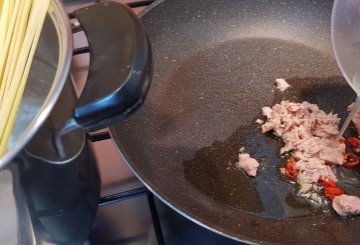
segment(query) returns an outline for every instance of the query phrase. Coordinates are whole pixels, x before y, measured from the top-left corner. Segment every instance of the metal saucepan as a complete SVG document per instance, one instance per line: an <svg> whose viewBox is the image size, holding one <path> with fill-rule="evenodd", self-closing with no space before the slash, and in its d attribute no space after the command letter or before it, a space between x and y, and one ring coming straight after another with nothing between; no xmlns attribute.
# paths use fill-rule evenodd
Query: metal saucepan
<svg viewBox="0 0 360 245"><path fill-rule="evenodd" d="M48 13L36 52L12 136L8 152L0 160L0 188L1 210L7 210L1 213L2 226L7 226L6 234L0 233L1 240L13 241L19 244L41 244L45 242L59 244L82 244L86 240L92 226L98 205L100 192L100 182L97 167L92 154L88 147L86 132L96 130L125 119L141 105L149 86L150 68L150 49L147 37L139 20L127 7L115 2L108 2L95 5L75 11L71 16L74 29L70 28L70 21L59 1L51 1ZM90 66L86 86L78 100L69 73L72 55L72 32L83 30L87 36L90 52Z"/></svg>
<svg viewBox="0 0 360 245"><path fill-rule="evenodd" d="M347 115L346 107L356 96L341 75L332 53L330 37L330 19L333 1L328 0L297 0L293 1L279 0L270 1L258 0L165 0L147 10L141 18L149 35L153 53L153 86L143 107L131 118L123 124L111 127L111 132L129 165L139 177L160 199L191 220L213 231L236 240L251 243L279 244L349 244L358 243L360 234L360 219L342 219L328 209L317 208L297 197L295 187L282 177L278 169L281 160L277 154L282 143L271 135L263 135L255 122L256 118L262 118L261 107L274 105L283 99L300 102L305 100L317 104L328 113L332 111L343 118ZM232 165L237 161L238 151L241 146L262 163L257 178L250 178ZM275 78L284 78L293 86L283 94L277 91L274 84Z"/></svg>

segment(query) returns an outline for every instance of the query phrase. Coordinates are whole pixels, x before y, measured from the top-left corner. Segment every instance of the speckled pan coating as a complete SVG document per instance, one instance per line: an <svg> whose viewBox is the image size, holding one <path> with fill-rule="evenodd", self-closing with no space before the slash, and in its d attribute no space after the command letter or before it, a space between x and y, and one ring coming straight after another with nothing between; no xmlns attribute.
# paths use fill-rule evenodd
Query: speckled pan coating
<svg viewBox="0 0 360 245"><path fill-rule="evenodd" d="M280 244L347 244L358 243L360 239L360 219L341 219L327 209L317 209L308 205L295 196L294 186L282 178L278 171L278 165L282 160L276 155L281 143L270 135L262 135L254 120L261 117L260 107L271 105L284 99L300 102L304 100L315 103L328 112L332 110L342 116L346 114L345 106L354 100L355 96L342 77L332 55L330 40L330 15L333 1L239 0L214 1L208 0L166 0L151 9L142 18L149 35L153 51L153 83L148 97L143 107L124 123L112 127L111 132L129 165L148 187L173 208L194 221L214 231L237 240L249 243ZM233 167L241 146L261 162L258 178L252 179ZM293 87L283 93L276 91L274 83L276 78L285 78Z"/></svg>

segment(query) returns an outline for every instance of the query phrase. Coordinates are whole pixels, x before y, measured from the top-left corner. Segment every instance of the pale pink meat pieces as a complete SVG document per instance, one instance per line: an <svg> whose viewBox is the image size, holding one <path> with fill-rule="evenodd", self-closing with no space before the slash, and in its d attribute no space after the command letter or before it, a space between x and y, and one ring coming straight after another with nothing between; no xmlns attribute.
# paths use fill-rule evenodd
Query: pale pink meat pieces
<svg viewBox="0 0 360 245"><path fill-rule="evenodd" d="M327 177L331 178L332 180L336 181L337 179L332 169L334 167L324 164L324 162L323 161L317 158L309 158L305 160L300 160L296 162L296 168L300 170L298 176L297 181L300 185L304 184L315 183L317 182L320 176Z"/></svg>
<svg viewBox="0 0 360 245"><path fill-rule="evenodd" d="M339 196L334 197L333 201L332 202L332 206L337 213L342 216L355 215L356 215L360 214L360 198L344 194Z"/></svg>
<svg viewBox="0 0 360 245"><path fill-rule="evenodd" d="M353 122L358 132L360 133L360 108L355 114L353 118L352 119ZM349 108L347 109L351 110L354 105L354 103L353 103L347 107Z"/></svg>
<svg viewBox="0 0 360 245"><path fill-rule="evenodd" d="M352 119L353 122L358 132L360 132L360 112L357 112L353 118Z"/></svg>
<svg viewBox="0 0 360 245"><path fill-rule="evenodd" d="M344 155L345 149L340 148L342 147L336 148L332 148L328 147L323 149L319 152L319 158L323 160L327 163L333 163L338 165L342 165L344 162ZM345 147L345 143L340 145L344 145Z"/></svg>
<svg viewBox="0 0 360 245"><path fill-rule="evenodd" d="M277 89L278 89L282 92L283 92L290 87L292 87L284 80L286 79L278 78L280 79L276 79L276 81Z"/></svg>
<svg viewBox="0 0 360 245"><path fill-rule="evenodd" d="M296 149L295 152L299 151L307 157L317 157L322 160L323 160L327 163L332 164L343 165L343 155L345 151L345 144L340 144L333 140L329 139L325 139L317 137L313 137L302 141L294 146L293 149Z"/></svg>
<svg viewBox="0 0 360 245"><path fill-rule="evenodd" d="M239 156L239 160L236 164L237 167L242 169L250 176L256 176L259 165L259 164L256 159L250 157L250 155L246 153L240 153Z"/></svg>
<svg viewBox="0 0 360 245"><path fill-rule="evenodd" d="M262 133L265 133L274 129L275 128L275 124L272 122L268 122L264 123L262 126L261 124Z"/></svg>
<svg viewBox="0 0 360 245"><path fill-rule="evenodd" d="M272 109L269 107L263 107L262 110L262 114L268 118L272 118Z"/></svg>
<svg viewBox="0 0 360 245"><path fill-rule="evenodd" d="M335 173L336 169L335 165L342 165L344 161L345 144L341 144L336 140L340 120L337 115L331 113L327 114L323 111L319 109L317 105L306 102L298 103L294 103L287 101L282 101L272 107L263 107L263 115L267 117L267 121L262 126L262 133L272 131L277 136L282 138L284 145L281 149L280 153L290 152L291 156L296 160L295 166L299 171L296 181L300 184L300 189L297 195L305 195L311 199L312 195L317 195L316 190L316 184L320 176L327 177L337 182ZM356 215L360 215L360 198L344 194L333 198L332 205L335 211L341 216ZM360 109L352 120L359 132L360 130ZM316 203L321 203L321 198L319 197Z"/></svg>
<svg viewBox="0 0 360 245"><path fill-rule="evenodd" d="M299 184L312 183L316 183L320 175L330 177L336 181L334 172L335 168L329 164L339 165L343 164L343 155L345 151L345 145L334 140L338 133L338 127L340 119L336 115L331 113L327 114L323 111L319 109L317 105L306 102L298 103L290 102L285 100L271 107L266 107L262 108L263 115L267 117L267 121L261 126L263 133L271 131L277 136L282 138L284 145L280 150L280 154L290 151L291 155L295 158L297 168L300 170L298 180Z"/></svg>

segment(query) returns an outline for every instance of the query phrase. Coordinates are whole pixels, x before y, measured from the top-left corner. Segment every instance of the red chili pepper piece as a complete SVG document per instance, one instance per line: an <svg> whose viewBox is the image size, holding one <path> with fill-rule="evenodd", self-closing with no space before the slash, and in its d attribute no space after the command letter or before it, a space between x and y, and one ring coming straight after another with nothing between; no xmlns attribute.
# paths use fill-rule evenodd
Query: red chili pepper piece
<svg viewBox="0 0 360 245"><path fill-rule="evenodd" d="M344 194L344 192L341 188L335 187L336 188L332 187L324 187L324 194L328 199L332 201L335 196L338 196Z"/></svg>
<svg viewBox="0 0 360 245"><path fill-rule="evenodd" d="M292 179L296 179L298 175L299 171L300 170L296 169L295 163L296 163L294 159L293 158L289 158L287 161L285 168L285 174L288 178Z"/></svg>
<svg viewBox="0 0 360 245"><path fill-rule="evenodd" d="M320 176L318 180L318 184L324 187L329 187L336 188L336 183L335 181L328 177L326 177Z"/></svg>
<svg viewBox="0 0 360 245"><path fill-rule="evenodd" d="M343 165L347 168L355 168L359 163L359 159L356 154L350 153L345 153L344 156L345 163Z"/></svg>
<svg viewBox="0 0 360 245"><path fill-rule="evenodd" d="M348 137L346 140L346 144L347 144L355 148L359 148L360 146L360 139L356 137Z"/></svg>
<svg viewBox="0 0 360 245"><path fill-rule="evenodd" d="M298 170L296 169L287 169L286 167L285 172L285 174L288 178L296 180L295 179L297 178L298 174Z"/></svg>

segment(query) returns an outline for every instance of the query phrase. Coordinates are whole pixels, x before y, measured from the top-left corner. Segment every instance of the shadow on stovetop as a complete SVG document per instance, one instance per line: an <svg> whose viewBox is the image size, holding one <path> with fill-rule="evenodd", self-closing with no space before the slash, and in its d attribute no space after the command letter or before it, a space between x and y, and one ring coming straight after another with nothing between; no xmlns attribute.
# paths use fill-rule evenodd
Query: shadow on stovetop
<svg viewBox="0 0 360 245"><path fill-rule="evenodd" d="M111 245L156 245L157 242L146 197L142 196L123 201L112 205L101 207L98 212L97 221L89 237L89 243L92 245L102 245L106 244ZM155 200L161 224L162 231L164 236L165 244L174 245L185 245L200 244L215 245L220 244L235 245L239 245L243 244L218 235L202 227L183 217L171 209L155 198Z"/></svg>
<svg viewBox="0 0 360 245"><path fill-rule="evenodd" d="M202 244L211 245L225 244L228 245L241 245L245 243L243 243L234 241L214 233L196 224L180 215L176 212L159 201L157 201L157 206L160 212L161 224L164 231L165 244L184 245Z"/></svg>

